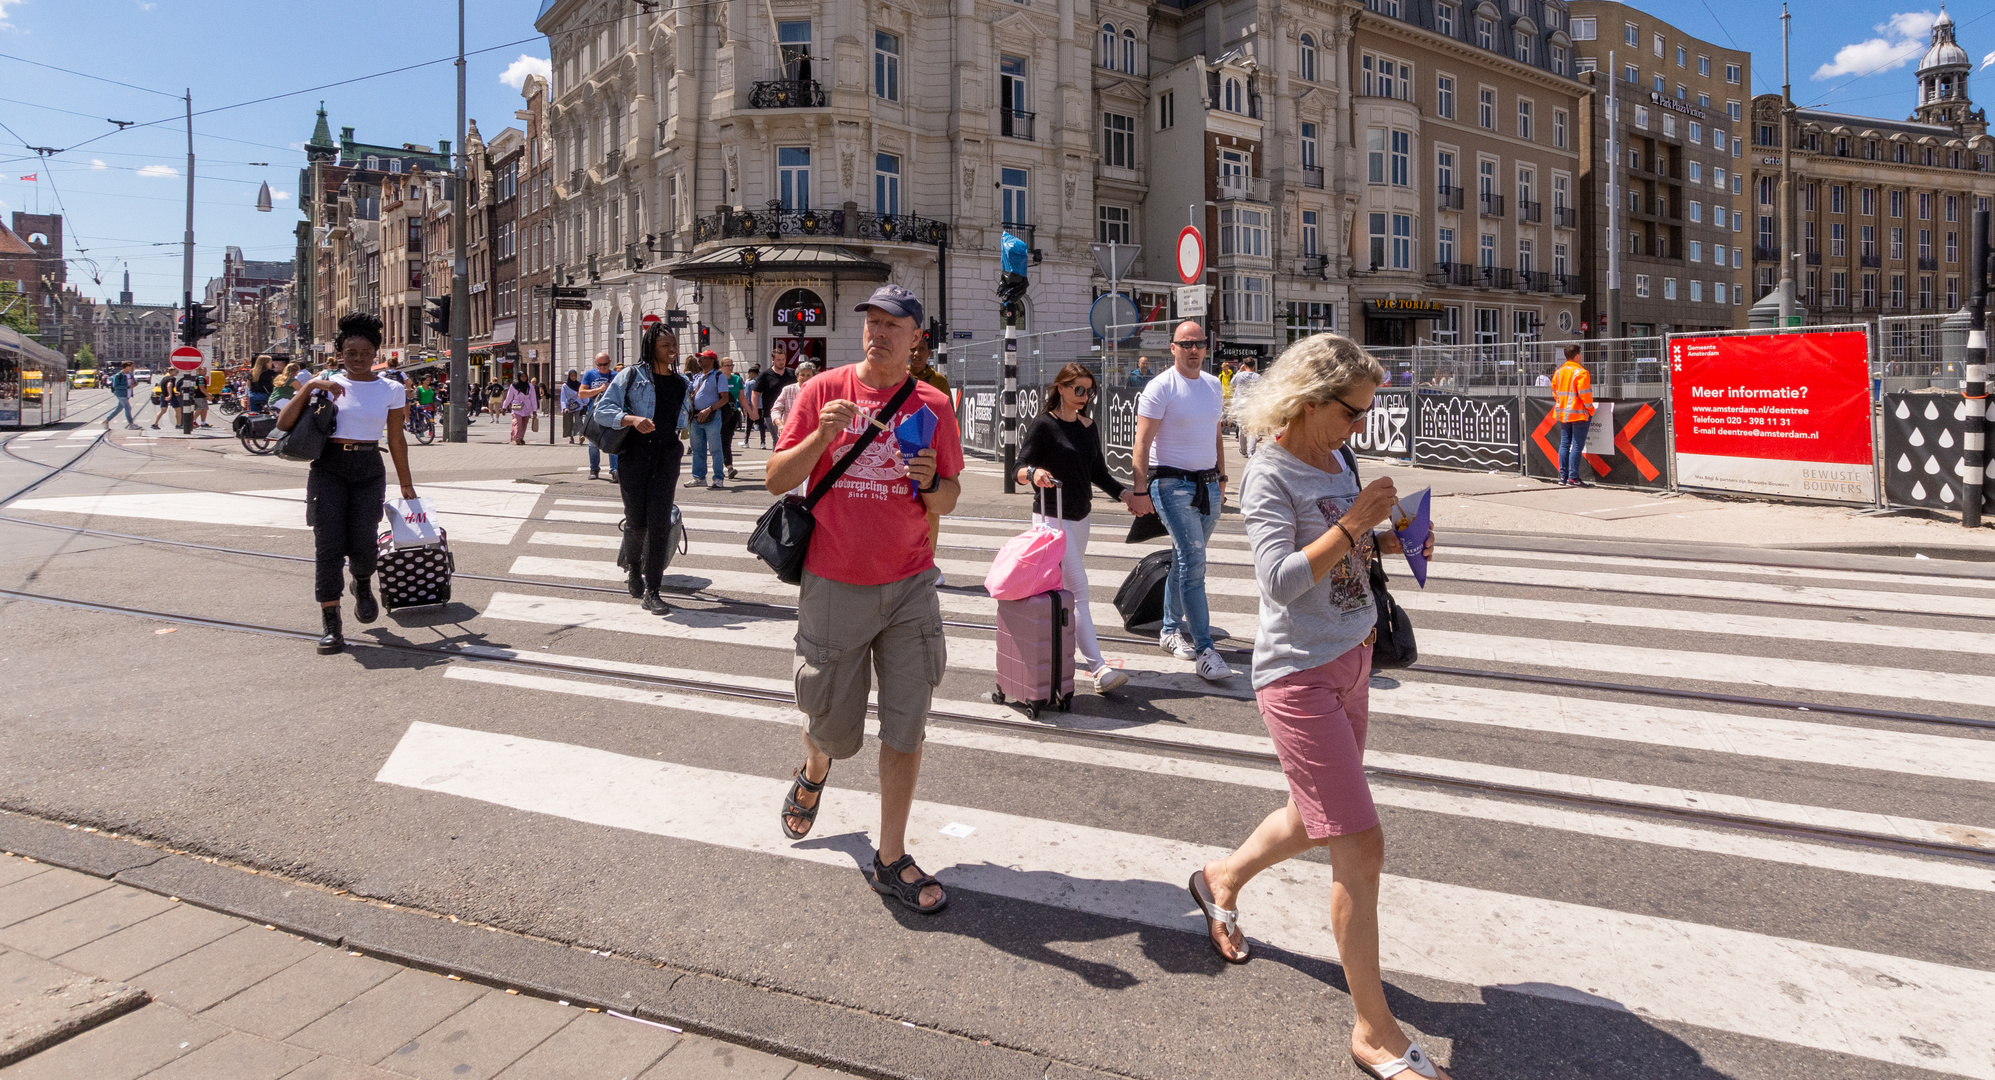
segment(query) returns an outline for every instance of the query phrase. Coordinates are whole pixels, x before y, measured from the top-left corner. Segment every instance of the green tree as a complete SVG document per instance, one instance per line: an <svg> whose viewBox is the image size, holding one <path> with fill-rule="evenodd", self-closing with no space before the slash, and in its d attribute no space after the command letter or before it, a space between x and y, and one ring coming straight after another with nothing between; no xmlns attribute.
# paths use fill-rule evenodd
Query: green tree
<svg viewBox="0 0 1995 1080"><path fill-rule="evenodd" d="M78 348L76 355L72 358L71 365L72 370L94 369L98 367L97 359L91 346L86 342Z"/></svg>
<svg viewBox="0 0 1995 1080"><path fill-rule="evenodd" d="M0 281L0 323L31 336L38 334L38 326L30 300L19 293L13 281Z"/></svg>

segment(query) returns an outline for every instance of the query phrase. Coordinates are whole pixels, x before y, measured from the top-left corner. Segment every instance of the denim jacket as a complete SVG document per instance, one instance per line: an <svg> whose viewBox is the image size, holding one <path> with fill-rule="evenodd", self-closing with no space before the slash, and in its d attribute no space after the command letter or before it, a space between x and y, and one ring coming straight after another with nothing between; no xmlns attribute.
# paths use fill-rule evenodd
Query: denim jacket
<svg viewBox="0 0 1995 1080"><path fill-rule="evenodd" d="M629 366L620 371L605 391L595 399L593 414L598 424L609 429L620 427L626 413L649 417L656 411L656 392L655 377L650 365L641 363ZM688 423L689 408L683 404L676 427L685 428ZM674 373L671 378L683 378ZM683 399L690 401L690 393Z"/></svg>

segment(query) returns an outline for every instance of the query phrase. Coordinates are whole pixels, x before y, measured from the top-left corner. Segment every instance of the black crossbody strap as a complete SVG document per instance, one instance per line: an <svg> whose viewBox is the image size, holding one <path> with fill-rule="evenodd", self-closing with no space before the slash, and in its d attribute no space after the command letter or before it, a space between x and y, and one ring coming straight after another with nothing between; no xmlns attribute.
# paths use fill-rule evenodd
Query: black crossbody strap
<svg viewBox="0 0 1995 1080"><path fill-rule="evenodd" d="M822 479L812 486L802 504L806 511L811 510L855 461L879 433L879 427L868 424L857 441L843 458L835 463ZM882 410L883 415L891 419L914 391L915 382L910 376Z"/></svg>

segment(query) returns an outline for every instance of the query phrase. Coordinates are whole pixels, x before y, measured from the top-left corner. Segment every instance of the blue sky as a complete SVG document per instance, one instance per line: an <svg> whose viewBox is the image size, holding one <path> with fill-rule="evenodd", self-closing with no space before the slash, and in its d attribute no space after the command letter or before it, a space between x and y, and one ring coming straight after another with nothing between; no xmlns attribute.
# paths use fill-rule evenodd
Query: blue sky
<svg viewBox="0 0 1995 1080"><path fill-rule="evenodd" d="M0 210L56 209L58 191L68 218L70 255L94 258L104 283L92 284L89 263L71 262L70 279L92 296L114 296L126 264L141 302L179 301L185 146L178 94L191 86L197 116L196 288L219 271L221 247L238 244L250 258L287 259L292 254L297 175L318 102L324 98L334 132L349 124L364 142L432 144L454 132L455 70L448 61L301 94L309 88L454 56L456 7L447 0L344 0L338 3L259 0L0 0L0 54L131 84L139 90L0 57ZM1913 107L1911 74L1936 6L1809 0L1795 4L1793 71L1797 101L1865 114L1902 117ZM546 43L531 29L539 0L468 0L467 49L480 51L468 63L469 110L488 138L514 122L521 98L501 77L522 70L521 57L546 58ZM1779 90L1779 3L1768 0L1673 0L1650 7L1691 34L1754 52L1754 93ZM1977 60L1995 50L1995 0L1954 5L1962 43ZM257 183L267 180L282 196L269 215L253 210ZM1976 79L1977 97L1995 102L1995 71ZM23 143L67 150L48 162L20 148ZM167 122L116 133L106 119ZM281 94L290 96L202 116L201 111Z"/></svg>

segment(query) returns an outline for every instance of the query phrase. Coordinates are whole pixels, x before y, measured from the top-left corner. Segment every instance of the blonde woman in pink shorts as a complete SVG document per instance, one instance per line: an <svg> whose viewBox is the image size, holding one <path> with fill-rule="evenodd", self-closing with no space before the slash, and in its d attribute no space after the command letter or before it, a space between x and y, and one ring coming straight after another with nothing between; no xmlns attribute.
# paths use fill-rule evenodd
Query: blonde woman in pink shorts
<svg viewBox="0 0 1995 1080"><path fill-rule="evenodd" d="M1315 847L1325 848L1334 872L1329 906L1338 949L1357 1017L1349 1048L1356 1063L1371 1077L1447 1076L1402 1030L1386 1001L1379 970L1378 891L1384 856L1383 836L1363 768L1370 666L1376 616L1367 573L1374 551L1398 553L1399 541L1389 530L1374 536L1397 499L1391 478L1379 477L1360 490L1345 442L1360 429L1386 374L1379 364L1348 338L1324 332L1290 346L1262 377L1253 394L1235 399L1236 419L1248 437L1267 437L1245 471L1240 500L1253 551L1261 605L1251 682L1291 791L1288 803L1268 816L1238 850L1192 874L1189 888L1207 917L1212 946L1229 963L1245 963L1250 951L1237 922L1240 891L1260 872Z"/></svg>

